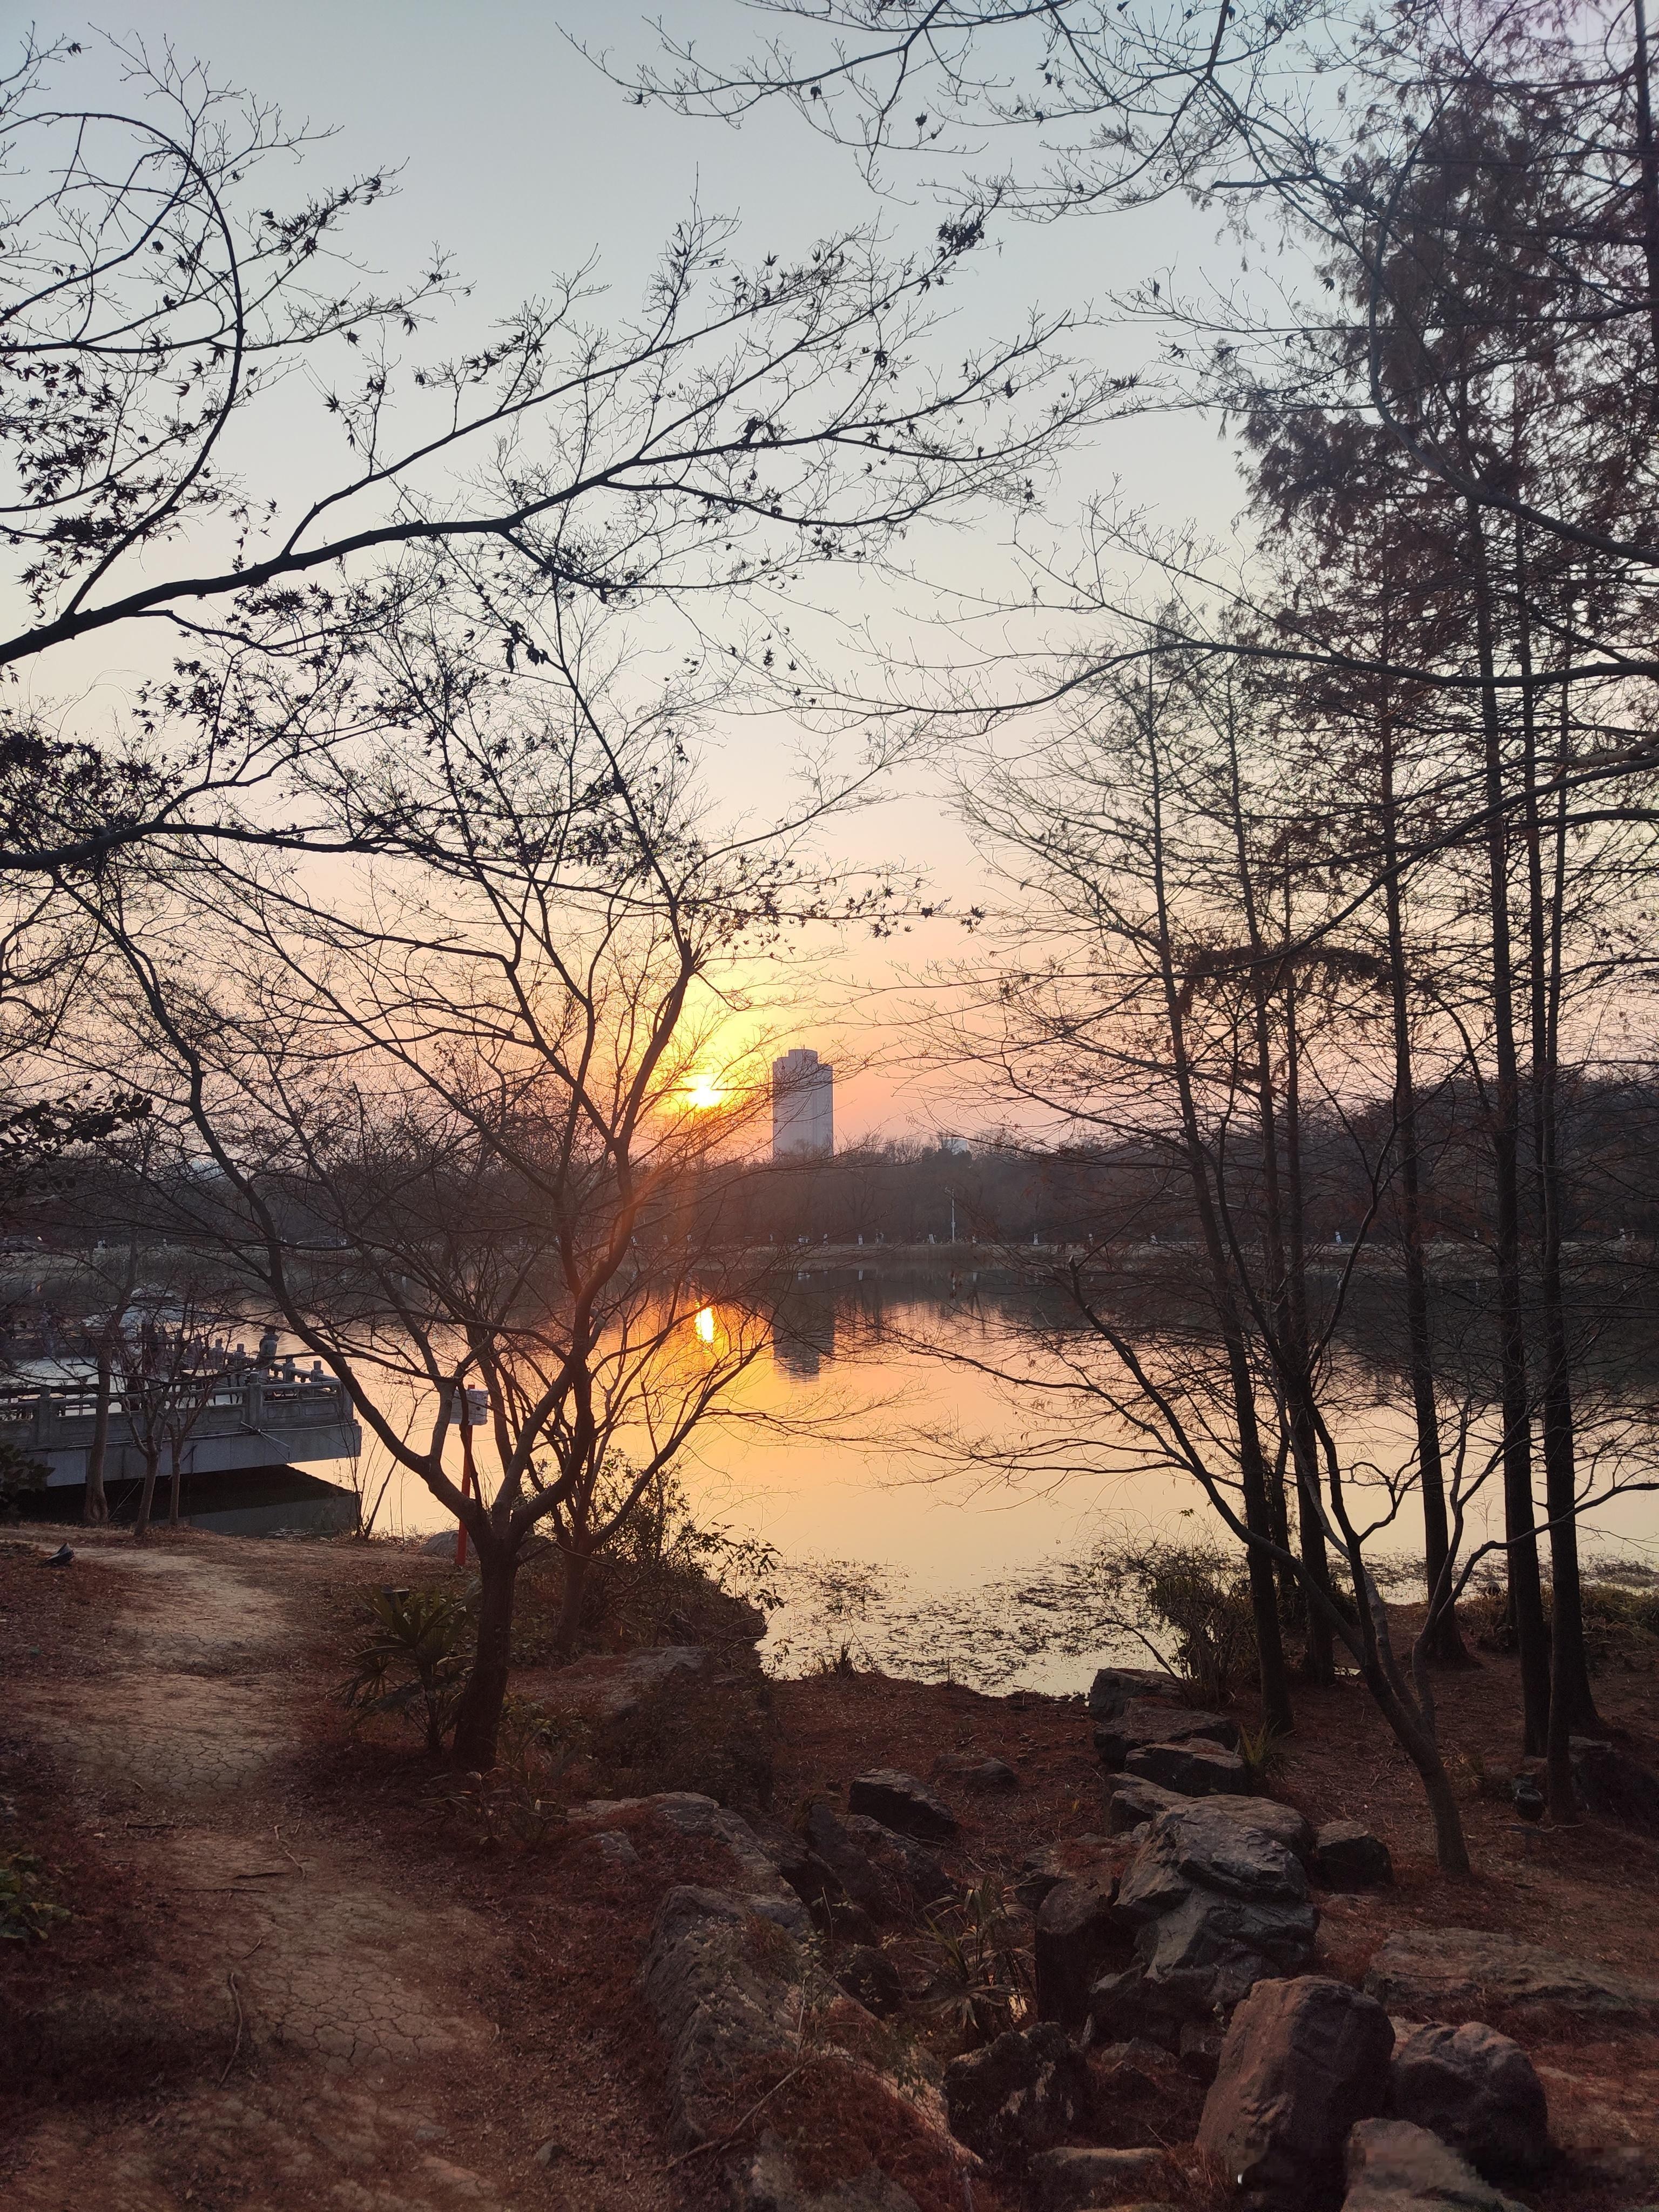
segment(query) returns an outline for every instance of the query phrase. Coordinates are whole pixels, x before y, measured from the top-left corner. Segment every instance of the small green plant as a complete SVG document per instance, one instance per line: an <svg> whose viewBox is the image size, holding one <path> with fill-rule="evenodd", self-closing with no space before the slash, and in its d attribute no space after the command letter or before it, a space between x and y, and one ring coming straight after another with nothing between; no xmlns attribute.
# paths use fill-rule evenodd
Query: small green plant
<svg viewBox="0 0 1659 2212"><path fill-rule="evenodd" d="M51 1899L43 1884L41 1863L31 1853L16 1853L0 1856L0 1939L24 1942L46 1940L52 1923L70 1917L69 1911Z"/></svg>
<svg viewBox="0 0 1659 2212"><path fill-rule="evenodd" d="M428 1749L437 1754L452 1724L472 1651L473 1624L470 1610L461 1601L439 1589L398 1589L386 1587L361 1593L361 1635L349 1656L353 1670L340 1694L356 1725L380 1713L422 1714Z"/></svg>
<svg viewBox="0 0 1659 2212"><path fill-rule="evenodd" d="M586 1721L574 1715L550 1713L533 1701L510 1695L504 1705L496 1764L488 1775L473 1772L437 1785L433 1799L446 1822L454 1822L474 1849L490 1850L506 1846L528 1850L543 1846L564 1831L568 1815L559 1791L572 1767L591 1755L591 1731Z"/></svg>
<svg viewBox="0 0 1659 2212"><path fill-rule="evenodd" d="M1263 1793L1283 1770L1285 1762L1285 1734L1270 1721L1265 1721L1258 1729L1240 1728L1238 1752L1245 1768L1248 1789L1253 1793Z"/></svg>
<svg viewBox="0 0 1659 2212"><path fill-rule="evenodd" d="M927 1924L934 1954L934 1969L929 1998L933 2011L954 2040L967 2045L988 2043L1025 2016L1031 2003L1031 1982L1027 1954L1019 1940L1019 1929L1007 1910L1007 1893L996 1878L988 1876L957 1903L927 1915Z"/></svg>

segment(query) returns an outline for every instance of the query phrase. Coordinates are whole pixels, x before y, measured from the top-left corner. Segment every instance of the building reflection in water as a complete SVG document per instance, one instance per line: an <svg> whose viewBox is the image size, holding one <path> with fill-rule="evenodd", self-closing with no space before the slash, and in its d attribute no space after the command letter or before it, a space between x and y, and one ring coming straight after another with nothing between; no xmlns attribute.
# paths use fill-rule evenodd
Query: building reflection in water
<svg viewBox="0 0 1659 2212"><path fill-rule="evenodd" d="M836 1302L832 1295L796 1291L784 1301L774 1322L772 1352L775 1367L793 1379L810 1381L818 1376L823 1361L835 1358L836 1333Z"/></svg>

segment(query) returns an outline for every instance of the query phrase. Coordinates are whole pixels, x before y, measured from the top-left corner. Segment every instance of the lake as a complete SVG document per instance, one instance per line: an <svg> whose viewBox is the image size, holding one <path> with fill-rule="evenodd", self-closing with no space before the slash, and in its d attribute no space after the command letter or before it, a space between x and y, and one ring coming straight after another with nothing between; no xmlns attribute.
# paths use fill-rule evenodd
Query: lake
<svg viewBox="0 0 1659 2212"><path fill-rule="evenodd" d="M771 1583L783 1597L767 1642L772 1664L795 1672L848 1651L896 1672L1056 1690L1083 1686L1103 1649L1086 1643L1091 1610L1083 1564L1101 1543L1158 1532L1208 1538L1219 1526L1191 1478L1149 1463L1127 1427L1070 1389L1075 1356L1058 1302L978 1285L971 1273L897 1279L844 1270L803 1276L768 1349L743 1377L730 1413L699 1432L679 1471L696 1521L774 1547L781 1565ZM1343 1370L1334 1430L1367 1510L1385 1516L1387 1485L1409 1461L1413 1440L1410 1410L1393 1381L1353 1362ZM420 1534L453 1524L421 1484L369 1450L358 1474L385 1529ZM1659 1546L1659 1498L1650 1490L1620 1498L1584 1527L1583 1552L1643 1555ZM1418 1554L1421 1524L1409 1499L1378 1547L1402 1558ZM1485 1534L1486 1507L1501 1511L1496 1481L1475 1501L1471 1526ZM987 1462L1014 1451L1024 1463L1017 1475Z"/></svg>

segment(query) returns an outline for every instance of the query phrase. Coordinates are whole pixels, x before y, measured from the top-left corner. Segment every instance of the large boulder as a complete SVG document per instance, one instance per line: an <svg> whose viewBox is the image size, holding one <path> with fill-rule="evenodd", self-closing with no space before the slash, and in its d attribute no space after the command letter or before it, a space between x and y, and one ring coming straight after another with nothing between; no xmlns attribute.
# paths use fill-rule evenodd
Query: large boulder
<svg viewBox="0 0 1659 2212"><path fill-rule="evenodd" d="M1591 1739L1574 1737L1571 1744L1572 1774L1575 1788L1585 1810L1595 1817L1624 1825L1650 1835L1659 1835L1659 1776L1610 1744Z"/></svg>
<svg viewBox="0 0 1659 2212"><path fill-rule="evenodd" d="M1165 1913L1137 1936L1135 1948L1154 1984L1205 1984L1205 2008L1233 2003L1266 1972L1292 1973L1308 1966L1312 1958L1318 1920L1312 1907L1266 1905L1194 1888L1171 1911Z"/></svg>
<svg viewBox="0 0 1659 2212"><path fill-rule="evenodd" d="M578 1716L600 1729L635 1717L664 1689L711 1671L716 1657L706 1646L669 1645L619 1654L596 1654L580 1658L558 1670L542 1695L544 1702L557 1711Z"/></svg>
<svg viewBox="0 0 1659 2212"><path fill-rule="evenodd" d="M618 1825L642 1814L670 1832L721 1844L733 1863L732 1887L748 1899L753 1910L801 1937L811 1933L797 1887L781 1868L778 1855L740 1814L705 1795L676 1790L641 1797L589 1801L571 1809L568 1831L574 1843L606 1834L627 1841L626 1830ZM617 1860L614 1844L604 1856Z"/></svg>
<svg viewBox="0 0 1659 2212"><path fill-rule="evenodd" d="M1418 2019L1465 2020L1499 2006L1514 2011L1546 2008L1596 2019L1642 2019L1659 2011L1659 1985L1506 1936L1483 1930L1437 1927L1398 1930L1389 1936L1374 1958L1364 1986L1394 2014Z"/></svg>
<svg viewBox="0 0 1659 2212"><path fill-rule="evenodd" d="M1212 1811L1202 1800L1159 1815L1120 1887L1113 1910L1117 1924L1133 1931L1136 1965L1125 1972L1103 1977L1091 1993L1090 2014L1094 2034L1108 2041L1141 2034L1174 2048L1183 2023L1231 2010L1256 1983L1273 1975L1303 1972L1311 1962L1317 1923L1301 1863L1274 1838Z"/></svg>
<svg viewBox="0 0 1659 2212"><path fill-rule="evenodd" d="M1341 2179L1343 2148L1353 2124L1382 2110L1395 2032L1382 2007L1346 1984L1321 1976L1259 1984L1238 2006L1224 2041L1217 2076L1206 2097L1197 2138L1198 2148L1215 2160L1245 2198L1281 2212L1334 2201Z"/></svg>
<svg viewBox="0 0 1659 2212"><path fill-rule="evenodd" d="M1032 2158L1028 2167L1028 2186L1035 2212L1094 2212L1094 2208L1126 2205L1169 2191L1176 2177L1166 2153L1157 2148L1066 2148L1043 2152Z"/></svg>
<svg viewBox="0 0 1659 2212"><path fill-rule="evenodd" d="M1546 2163L1549 2150L1547 2102L1542 2085L1526 2052L1516 2042L1481 2023L1468 2023L1456 2027L1432 2024L1419 2027L1396 2045L1391 2066L1389 2110L1393 2116L1431 2130L1490 2179L1534 2172Z"/></svg>
<svg viewBox="0 0 1659 2212"><path fill-rule="evenodd" d="M1125 1771L1132 1777L1157 1783L1183 1797L1243 1793L1248 1780L1248 1770L1239 1754L1201 1736L1185 1741L1170 1741L1135 1747L1125 1760Z"/></svg>
<svg viewBox="0 0 1659 2212"><path fill-rule="evenodd" d="M1091 1881L1065 1880L1050 1888L1037 1911L1034 1940L1036 1993L1038 2014L1071 2027L1079 2024L1087 2014L1090 1989L1113 1958L1127 1958L1131 1935L1113 1912L1114 1883L1103 1887Z"/></svg>
<svg viewBox="0 0 1659 2212"><path fill-rule="evenodd" d="M1306 1875L1290 1850L1265 1830L1248 1826L1201 1802L1181 1805L1159 1815L1121 1887L1120 1899L1127 1913L1149 1918L1170 1907L1194 1885L1259 1903L1306 1904L1309 1893Z"/></svg>
<svg viewBox="0 0 1659 2212"><path fill-rule="evenodd" d="M781 2068L790 2062L805 1997L799 1953L788 1935L757 1909L757 1901L740 1895L692 1886L670 1888L659 1907L641 1978L646 1999L666 2051L673 2138L684 2148L718 2137L730 2124L732 2086L769 2062Z"/></svg>
<svg viewBox="0 0 1659 2212"><path fill-rule="evenodd" d="M1046 2021L1028 2031L1008 2030L981 2051L955 2060L945 2069L944 2098L952 2134L994 2167L1005 2172L1021 2172L1031 2157L1085 2126L1091 2101L1090 2078L1085 2059L1060 2026Z"/></svg>
<svg viewBox="0 0 1659 2212"><path fill-rule="evenodd" d="M954 1886L933 1856L911 1837L900 1834L862 1814L840 1815L820 1801L809 1807L805 1822L807 1900L815 1905L826 1896L832 1903L843 1899L878 1922L913 1918L920 1907L954 1895Z"/></svg>
<svg viewBox="0 0 1659 2212"><path fill-rule="evenodd" d="M1086 1698L1090 1718L1097 1724L1116 1719L1132 1702L1147 1700L1181 1705L1189 1686L1183 1679L1164 1670L1127 1668L1105 1668L1097 1672Z"/></svg>
<svg viewBox="0 0 1659 2212"><path fill-rule="evenodd" d="M1465 2160L1431 2132L1402 2120L1371 2118L1360 2121L1350 2134L1346 2159L1347 2189L1341 2212L1524 2212L1522 2208L1485 2183Z"/></svg>
<svg viewBox="0 0 1659 2212"><path fill-rule="evenodd" d="M916 1778L895 1769L873 1770L855 1778L848 1789L848 1811L872 1819L888 1828L922 1839L944 1839L957 1834L959 1823L950 1809Z"/></svg>
<svg viewBox="0 0 1659 2212"><path fill-rule="evenodd" d="M1312 1825L1296 1808L1267 1797L1226 1793L1206 1796L1203 1809L1268 1835L1306 1864L1314 1853L1315 1833ZM1131 1775L1114 1781L1108 1790L1107 1826L1113 1836L1127 1832L1170 1810L1188 1809L1188 1802L1181 1792Z"/></svg>
<svg viewBox="0 0 1659 2212"><path fill-rule="evenodd" d="M1388 1846L1360 1824L1347 1820L1323 1823L1316 1832L1312 1863L1315 1878L1327 1887L1345 1892L1392 1885L1395 1876Z"/></svg>
<svg viewBox="0 0 1659 2212"><path fill-rule="evenodd" d="M1123 1771L1131 1752L1146 1744L1179 1742L1202 1736L1228 1749L1237 1749L1238 1739L1237 1725L1223 1715L1177 1708L1159 1701L1139 1700L1128 1703L1120 1714L1094 1728L1094 1746L1103 1766L1109 1771Z"/></svg>

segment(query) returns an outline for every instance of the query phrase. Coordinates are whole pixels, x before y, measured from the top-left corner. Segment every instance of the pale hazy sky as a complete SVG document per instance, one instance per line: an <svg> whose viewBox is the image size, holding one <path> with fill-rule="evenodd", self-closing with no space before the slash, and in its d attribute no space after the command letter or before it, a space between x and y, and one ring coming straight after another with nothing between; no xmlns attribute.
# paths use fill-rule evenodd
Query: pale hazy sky
<svg viewBox="0 0 1659 2212"><path fill-rule="evenodd" d="M931 240L939 216L920 186L878 202L846 155L817 140L782 107L752 117L740 131L637 107L584 62L561 33L611 50L619 63L651 53L654 38L643 15L611 0L131 0L94 15L64 7L12 15L17 27L88 40L88 53L60 89L76 99L114 92L113 71L91 31L172 41L175 50L336 136L308 158L317 179L383 166L400 169L397 197L358 228L359 250L377 267L398 275L419 266L434 241L448 249L475 294L454 318L455 350L548 276L592 260L625 313L635 304L656 251L691 200L743 219L742 252L791 253L828 231L879 216L898 248ZM1188 283L1237 265L1237 253L1212 241L1210 225L1174 204L1135 216L1007 229L970 263L955 292L953 345L1017 325L1028 307L1082 302L1170 269ZM1174 526L1190 517L1221 534L1240 503L1237 478L1212 425L1188 416L1109 427L1069 465L1049 511L1060 525L1113 484ZM856 825L859 857L896 854L934 867L945 890L970 896L975 882L960 836L943 821L940 792L912 785L908 793ZM735 52L759 21L734 0L657 0L670 27ZM842 1132L900 1127L914 1110L886 1079L870 1079L840 1100ZM851 969L889 992L931 946L913 937L892 949L853 948ZM1146 359L1155 342L1146 331L1115 330L1091 341L1096 359L1119 371ZM977 543L945 557L997 565L1007 518L988 516ZM752 769L738 735L713 769L738 789ZM265 189L279 201L284 188L274 166Z"/></svg>

